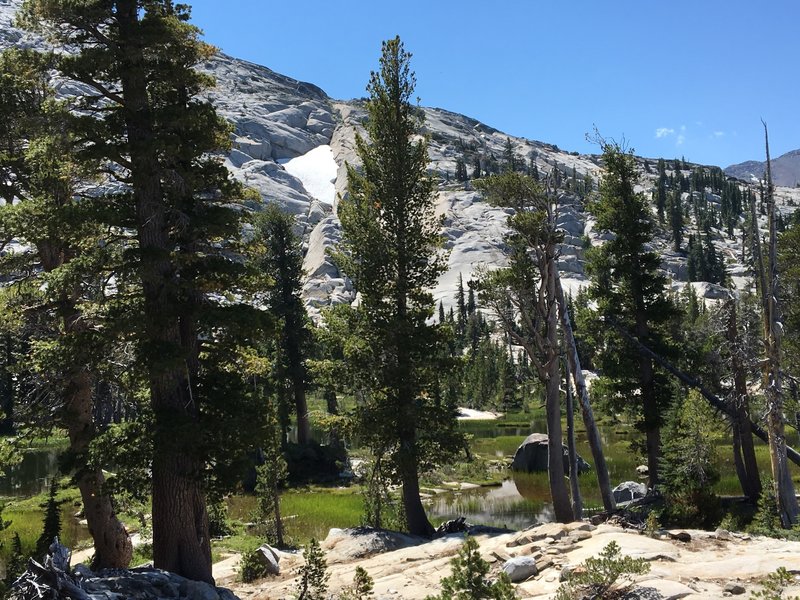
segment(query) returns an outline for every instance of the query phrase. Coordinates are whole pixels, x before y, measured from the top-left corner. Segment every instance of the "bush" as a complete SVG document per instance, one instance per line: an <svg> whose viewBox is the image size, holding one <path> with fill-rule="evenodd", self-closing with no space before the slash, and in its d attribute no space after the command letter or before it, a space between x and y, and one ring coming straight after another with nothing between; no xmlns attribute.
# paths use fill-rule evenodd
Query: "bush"
<svg viewBox="0 0 800 600"><path fill-rule="evenodd" d="M661 463L661 484L666 502L665 518L674 525L709 527L717 523L721 515L719 500L712 490L719 479L719 472L717 466L716 441L722 436L715 424L715 418L710 408L698 392L692 390L685 399L676 398L669 412L664 433L664 445Z"/></svg>
<svg viewBox="0 0 800 600"><path fill-rule="evenodd" d="M430 596L425 600L511 600L517 598L513 587L506 573L501 573L499 579L493 582L486 578L489 571L489 564L481 558L477 541L471 537L467 537L458 554L451 562L452 568L452 576L443 578L440 583L442 590L438 596Z"/></svg>
<svg viewBox="0 0 800 600"><path fill-rule="evenodd" d="M258 547L242 554L239 569L239 575L242 582L247 583L266 577L268 573L263 562L259 557Z"/></svg>
<svg viewBox="0 0 800 600"><path fill-rule="evenodd" d="M366 570L358 565L355 572L352 586L342 590L339 600L367 600L373 596L373 590L374 584L373 580L369 575Z"/></svg>
<svg viewBox="0 0 800 600"><path fill-rule="evenodd" d="M316 540L312 538L308 545L304 548L303 555L306 563L298 570L299 580L297 586L297 600L324 600L326 596L327 586L330 575L327 571L327 565L324 554Z"/></svg>
<svg viewBox="0 0 800 600"><path fill-rule="evenodd" d="M775 571L762 580L763 590L751 592L750 599L782 600L784 591L787 586L795 583L794 577L784 567L780 567ZM797 597L793 597L786 600L797 600Z"/></svg>
<svg viewBox="0 0 800 600"><path fill-rule="evenodd" d="M620 546L612 540L601 552L598 557L588 558L570 577L568 582L559 587L555 596L556 600L575 600L587 597L595 599L611 600L624 597L633 584L632 576L647 574L650 570L650 565L644 558L634 559L628 556L621 556Z"/></svg>

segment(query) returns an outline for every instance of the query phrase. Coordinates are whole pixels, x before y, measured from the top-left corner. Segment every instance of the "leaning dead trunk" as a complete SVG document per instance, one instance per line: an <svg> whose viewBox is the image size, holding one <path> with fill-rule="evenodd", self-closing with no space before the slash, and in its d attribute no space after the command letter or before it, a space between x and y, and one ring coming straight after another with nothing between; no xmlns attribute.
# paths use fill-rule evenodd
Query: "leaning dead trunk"
<svg viewBox="0 0 800 600"><path fill-rule="evenodd" d="M577 391L588 441L595 465L595 470L605 511L610 512L616 510L616 505L613 495L607 466L602 447L602 441L593 415L587 385L581 369L581 365L559 274L556 271L556 292L562 331L564 336L569 369Z"/></svg>
<svg viewBox="0 0 800 600"><path fill-rule="evenodd" d="M581 520L583 507L579 483L578 456L576 448L575 435L574 406L570 378L569 366L566 363L565 382L566 398L567 430L570 484L572 499L572 506L575 520Z"/></svg>
<svg viewBox="0 0 800 600"><path fill-rule="evenodd" d="M564 476L560 389L560 372L558 355L557 320L557 304L555 300L555 277L556 261L552 259L539 266L546 291L545 299L547 307L547 341L548 359L544 366L547 376L545 383L547 432L548 436L548 475L556 522L566 523L575 520Z"/></svg>
<svg viewBox="0 0 800 600"><path fill-rule="evenodd" d="M767 412L766 416L772 472L781 520L784 527L788 528L797 522L798 512L798 505L787 459L783 407L781 363L782 319L779 297L777 254L776 212L772 181L767 126L764 122L766 155L766 178L769 227L769 270L766 274L765 301L766 306L765 323L767 357Z"/></svg>

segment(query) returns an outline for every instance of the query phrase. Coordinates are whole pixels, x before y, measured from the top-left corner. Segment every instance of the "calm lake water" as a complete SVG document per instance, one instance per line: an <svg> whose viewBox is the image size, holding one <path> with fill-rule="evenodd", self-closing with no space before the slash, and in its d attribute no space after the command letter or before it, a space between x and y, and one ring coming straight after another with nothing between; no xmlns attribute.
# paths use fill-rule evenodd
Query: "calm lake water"
<svg viewBox="0 0 800 600"><path fill-rule="evenodd" d="M58 474L58 459L61 449L48 448L31 450L24 453L22 460L19 464L9 468L6 475L0 478L0 496L15 497L28 497L48 490L52 479Z"/></svg>

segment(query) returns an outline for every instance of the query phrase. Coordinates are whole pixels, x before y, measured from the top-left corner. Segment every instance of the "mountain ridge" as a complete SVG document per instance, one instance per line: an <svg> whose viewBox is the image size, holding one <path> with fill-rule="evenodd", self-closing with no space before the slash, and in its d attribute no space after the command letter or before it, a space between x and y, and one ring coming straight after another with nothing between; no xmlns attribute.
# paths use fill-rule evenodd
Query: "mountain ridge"
<svg viewBox="0 0 800 600"><path fill-rule="evenodd" d="M771 159L771 168L774 185L786 187L800 187L800 148L785 153L778 157ZM766 161L751 160L729 166L724 169L725 174L750 183L756 183L763 178L766 171Z"/></svg>
<svg viewBox="0 0 800 600"><path fill-rule="evenodd" d="M265 66L220 53L197 67L213 76L218 84L205 94L233 127L232 150L224 161L233 175L259 194L260 201L250 201L250 207L257 210L264 203L277 202L297 217L297 233L302 237L305 254L303 296L311 316L318 320L325 306L355 300L352 284L333 263L328 252L341 238L341 228L336 214L337 198L347 196L346 163L358 164L354 141L366 118L363 100L341 100L331 99L321 87L280 74ZM497 171L509 146L517 162L544 174L555 169L574 187L559 190L559 225L566 234L560 249L559 265L566 290L573 293L589 284L584 272L585 248L602 243L607 234L593 230L594 222L576 188L589 177L596 183L601 173L600 157L562 150L553 144L512 136L470 117L441 108L421 107L425 117L423 132L429 139L430 173L438 179L437 210L445 218L442 233L448 253L447 268L432 291L435 301L452 307L460 276L467 282L481 270L505 265L507 250L504 238L510 210L487 205L469 183L455 180L457 162L464 160L471 175L476 166L483 172ZM300 171L287 168L287 161L304 157L324 146L331 150L317 153L327 172L336 172L332 181L336 194L332 202L322 200L308 191L313 187ZM22 45L45 47L44 39L13 27L13 14L21 0L0 0L0 48ZM740 232L731 239L724 231L713 231L713 244L728 260L730 277L739 290L750 285L747 267L738 261L742 253ZM681 287L687 279L686 251L673 252L667 232L661 230L652 245L662 254L662 269ZM641 179L637 190L650 194L655 187L655 159L637 158ZM790 212L800 200L800 192L783 188L777 194L783 210ZM701 297L718 298L728 293L717 286L695 283ZM668 160L668 173L675 174L674 168L683 169L684 178L695 165ZM80 85L58 83L66 95L81 93ZM708 193L710 203L719 203L720 197Z"/></svg>

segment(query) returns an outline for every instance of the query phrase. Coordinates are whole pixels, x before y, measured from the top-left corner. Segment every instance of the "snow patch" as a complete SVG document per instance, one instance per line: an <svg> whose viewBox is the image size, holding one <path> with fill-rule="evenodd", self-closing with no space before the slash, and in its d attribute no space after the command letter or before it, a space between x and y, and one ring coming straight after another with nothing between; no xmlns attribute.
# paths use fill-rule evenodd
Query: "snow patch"
<svg viewBox="0 0 800 600"><path fill-rule="evenodd" d="M502 416L502 413L498 413L487 411L481 411L463 407L459 407L458 410L459 413L458 420L495 420Z"/></svg>
<svg viewBox="0 0 800 600"><path fill-rule="evenodd" d="M333 205L336 193L334 183L337 176L338 166L334 158L330 145L321 145L301 156L284 161L280 160L287 172L301 181L304 187L309 194L320 202L329 206Z"/></svg>

